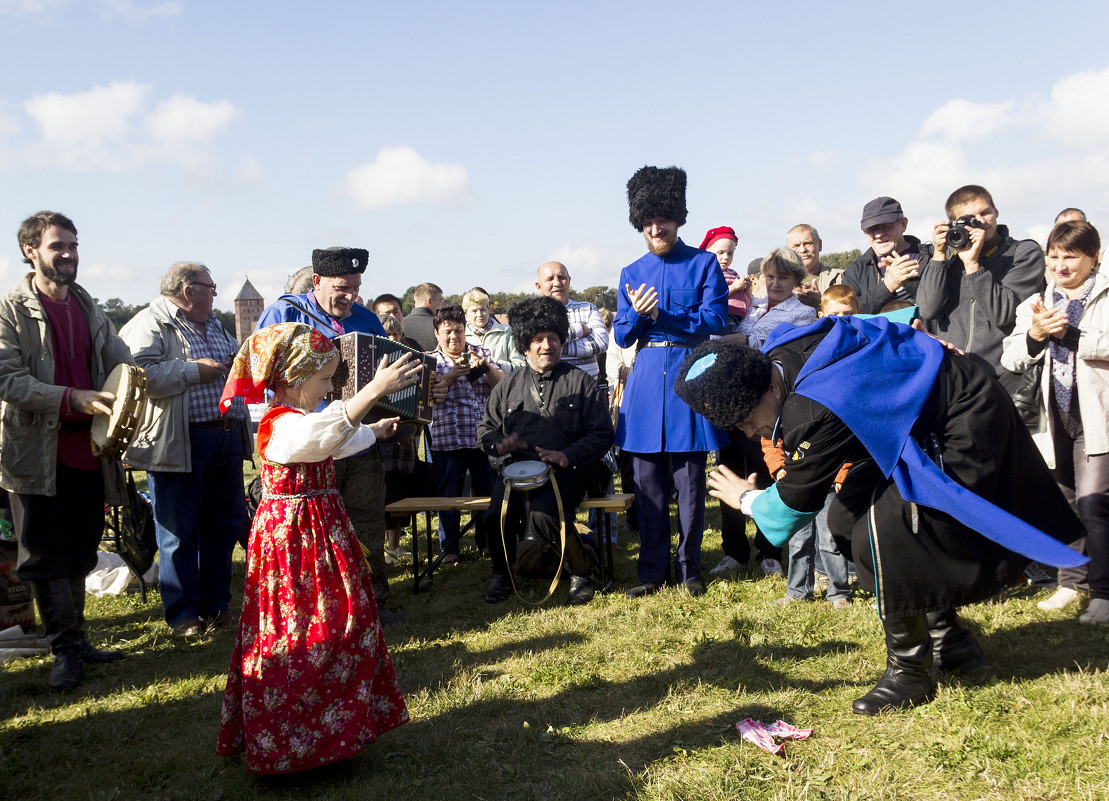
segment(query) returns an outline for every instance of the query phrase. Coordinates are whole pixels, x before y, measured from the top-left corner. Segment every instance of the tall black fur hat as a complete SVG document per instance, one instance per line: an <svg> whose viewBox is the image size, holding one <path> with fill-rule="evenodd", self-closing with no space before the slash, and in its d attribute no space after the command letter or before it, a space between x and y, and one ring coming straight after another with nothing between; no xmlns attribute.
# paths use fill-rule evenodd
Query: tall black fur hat
<svg viewBox="0 0 1109 801"><path fill-rule="evenodd" d="M716 340L708 342L694 349L682 365L675 387L675 393L693 409L718 427L726 429L736 428L748 418L770 387L772 366L770 358L765 354L750 348Z"/></svg>
<svg viewBox="0 0 1109 801"><path fill-rule="evenodd" d="M518 302L508 309L508 318L517 350L522 354L526 354L531 341L541 332L549 331L557 334L562 344L566 343L569 337L569 322L566 307L558 300L545 296L533 296Z"/></svg>
<svg viewBox="0 0 1109 801"><path fill-rule="evenodd" d="M314 249L312 255L312 265L314 274L327 277L335 277L352 273L361 274L365 271L368 259L368 251L364 249L344 247L332 247L324 249Z"/></svg>
<svg viewBox="0 0 1109 801"><path fill-rule="evenodd" d="M687 219L686 196L687 177L684 170L675 166L660 169L653 166L644 166L637 171L627 183L627 190L629 206L629 219L635 230L643 232L645 221L654 217L661 217L675 222L680 226L685 224Z"/></svg>

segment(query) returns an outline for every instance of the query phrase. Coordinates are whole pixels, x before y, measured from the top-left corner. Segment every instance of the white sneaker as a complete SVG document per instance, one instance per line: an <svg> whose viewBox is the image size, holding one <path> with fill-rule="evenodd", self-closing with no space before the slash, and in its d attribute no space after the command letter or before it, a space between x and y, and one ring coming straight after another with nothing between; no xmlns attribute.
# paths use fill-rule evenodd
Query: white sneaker
<svg viewBox="0 0 1109 801"><path fill-rule="evenodd" d="M1078 600L1079 592L1075 589L1067 587L1059 587L1053 595L1048 598L1037 603L1037 607L1044 610L1054 611L1063 609Z"/></svg>
<svg viewBox="0 0 1109 801"><path fill-rule="evenodd" d="M784 572L779 561L768 557L760 561L760 568L765 575L784 575Z"/></svg>
<svg viewBox="0 0 1109 801"><path fill-rule="evenodd" d="M814 594L821 595L826 594L829 588L830 584L828 577L825 573L818 571L814 571Z"/></svg>
<svg viewBox="0 0 1109 801"><path fill-rule="evenodd" d="M718 565L709 571L711 575L725 575L732 574L740 570L742 566L737 560L729 556L725 555L718 564Z"/></svg>

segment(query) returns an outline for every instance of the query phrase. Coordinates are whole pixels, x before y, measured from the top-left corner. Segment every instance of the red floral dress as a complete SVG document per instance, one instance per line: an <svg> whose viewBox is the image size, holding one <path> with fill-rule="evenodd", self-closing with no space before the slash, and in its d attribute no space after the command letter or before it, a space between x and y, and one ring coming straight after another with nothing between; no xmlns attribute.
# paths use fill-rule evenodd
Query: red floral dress
<svg viewBox="0 0 1109 801"><path fill-rule="evenodd" d="M241 623L224 696L217 747L219 756L244 754L248 771L270 775L313 768L353 756L380 734L408 721L408 715L384 641L371 586L370 571L334 486L334 460L283 465L264 460L274 420L296 410L276 406L260 421L259 434L264 495L251 530Z"/></svg>

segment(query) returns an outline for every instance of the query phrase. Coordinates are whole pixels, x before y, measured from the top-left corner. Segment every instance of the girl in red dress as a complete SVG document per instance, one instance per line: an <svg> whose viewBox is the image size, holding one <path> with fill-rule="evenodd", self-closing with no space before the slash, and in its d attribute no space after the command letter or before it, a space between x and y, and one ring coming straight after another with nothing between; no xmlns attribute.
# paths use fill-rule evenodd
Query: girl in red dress
<svg viewBox="0 0 1109 801"><path fill-rule="evenodd" d="M237 355L220 403L225 408L236 394L258 403L268 388L275 396L258 429L263 494L250 535L243 610L223 703L217 749L222 757L244 754L249 772L275 774L314 768L351 757L379 735L409 720L382 634L368 567L334 484L334 459L361 452L395 428L396 417L369 425L358 424L379 397L414 383L417 367L404 358L387 367L384 360L371 383L350 400L333 402L318 414L312 412L330 390L339 355L327 336L301 323L283 323L255 332Z"/></svg>

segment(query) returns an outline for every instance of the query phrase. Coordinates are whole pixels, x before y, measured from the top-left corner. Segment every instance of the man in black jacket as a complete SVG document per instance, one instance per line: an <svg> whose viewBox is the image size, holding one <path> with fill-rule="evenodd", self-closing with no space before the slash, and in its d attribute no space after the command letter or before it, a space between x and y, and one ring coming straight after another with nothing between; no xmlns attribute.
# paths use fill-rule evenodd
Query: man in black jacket
<svg viewBox="0 0 1109 801"><path fill-rule="evenodd" d="M867 203L863 209L861 227L871 246L865 253L849 265L841 281L854 290L859 299L860 313L877 314L890 302L900 300L915 301L919 276L930 257L930 250L914 237L905 235L908 222L898 201L889 197L879 197Z"/></svg>
<svg viewBox="0 0 1109 801"><path fill-rule="evenodd" d="M566 559L571 577L569 604L586 604L593 596L592 570L585 544L573 528L574 511L586 493L587 482L583 473L599 460L612 443L614 434L606 402L595 381L583 371L562 361L562 346L568 340L569 325L566 307L553 298L539 296L519 302L508 311L516 347L526 358L527 366L509 373L493 390L477 432L482 449L497 461L532 459L548 464L556 480L563 513L560 517L552 482L528 491L525 505L523 490L511 494L505 522L508 537L501 531L500 517L505 488L503 481L495 482L490 505L490 552L495 576L484 597L491 603L503 602L512 593L508 566L515 561L517 539L527 523L537 536L550 542L560 542L563 520L567 521Z"/></svg>

